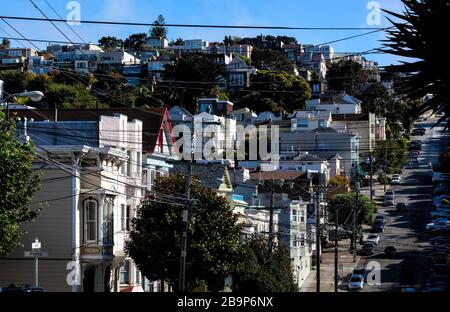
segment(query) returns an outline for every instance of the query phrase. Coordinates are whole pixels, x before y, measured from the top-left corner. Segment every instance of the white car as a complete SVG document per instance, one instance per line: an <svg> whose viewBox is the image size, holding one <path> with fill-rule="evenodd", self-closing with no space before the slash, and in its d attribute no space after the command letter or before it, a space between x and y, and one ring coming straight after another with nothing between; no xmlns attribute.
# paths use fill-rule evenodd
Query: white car
<svg viewBox="0 0 450 312"><path fill-rule="evenodd" d="M393 175L391 180L391 184L400 184L401 182L401 176L397 174Z"/></svg>
<svg viewBox="0 0 450 312"><path fill-rule="evenodd" d="M378 245L380 240L380 239L379 235L375 234L369 234L366 240L367 241L373 242Z"/></svg>
<svg viewBox="0 0 450 312"><path fill-rule="evenodd" d="M386 195L384 201L384 205L388 206L395 205L395 200L394 195Z"/></svg>
<svg viewBox="0 0 450 312"><path fill-rule="evenodd" d="M350 280L348 284L348 289L351 290L359 290L363 289L364 285L364 278L362 275L356 274L352 274L350 278Z"/></svg>

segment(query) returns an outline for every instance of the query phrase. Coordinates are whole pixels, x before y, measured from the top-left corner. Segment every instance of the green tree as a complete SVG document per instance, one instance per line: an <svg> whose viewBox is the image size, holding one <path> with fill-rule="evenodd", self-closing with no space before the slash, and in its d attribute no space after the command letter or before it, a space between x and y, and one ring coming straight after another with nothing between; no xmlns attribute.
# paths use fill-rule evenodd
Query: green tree
<svg viewBox="0 0 450 312"><path fill-rule="evenodd" d="M394 106L394 101L393 97L389 94L387 90L383 85L383 84L377 81L371 81L369 85L362 91L358 93L357 97L362 101L362 105L363 111L367 112L374 113L378 116L387 116L389 112L391 112Z"/></svg>
<svg viewBox="0 0 450 312"><path fill-rule="evenodd" d="M299 290L295 284L288 251L286 248L276 245L272 254L269 253L267 247L267 241L263 239L255 239L248 242L245 246L244 258L242 260L242 270L238 273L234 274L234 279L235 291L240 292L294 292Z"/></svg>
<svg viewBox="0 0 450 312"><path fill-rule="evenodd" d="M123 46L124 42L123 40L119 39L116 37L106 36L108 37L102 37L98 42L101 47L105 50L107 51L114 50Z"/></svg>
<svg viewBox="0 0 450 312"><path fill-rule="evenodd" d="M192 53L184 55L182 58L176 60L173 64L166 65L163 75L164 79L169 81L164 83L160 83L160 89L165 89L165 95L162 97L168 105L182 105L191 112L195 112L196 108L196 97L207 96L212 88L219 84L218 77L224 77L224 70L222 66L213 63L210 57L203 54ZM176 81L173 85L170 81Z"/></svg>
<svg viewBox="0 0 450 312"><path fill-rule="evenodd" d="M334 223L335 218L335 214L336 208L338 212L339 225L352 226L353 218L353 214L356 202L355 199L355 194L337 194L333 199L329 201L329 220ZM371 202L366 196L360 195L359 198L359 205L360 209L357 213L357 224L360 225L364 223L368 224L372 224L373 217L375 210L375 203Z"/></svg>
<svg viewBox="0 0 450 312"><path fill-rule="evenodd" d="M45 94L46 98L46 101L55 105L59 108L95 108L97 103L97 99L87 90L85 86L81 85L69 85L54 83L50 83L47 87Z"/></svg>
<svg viewBox="0 0 450 312"><path fill-rule="evenodd" d="M125 49L133 51L142 51L144 47L147 38L147 34L143 33L136 33L138 34L134 34L130 35L124 42L124 45Z"/></svg>
<svg viewBox="0 0 450 312"><path fill-rule="evenodd" d="M260 70L252 79L252 83L250 89L263 94L263 98L268 98L279 105L285 110L291 112L297 109L304 109L307 100L311 98L312 91L308 83L301 77L296 76L283 71L274 71ZM259 91L264 89L264 92Z"/></svg>
<svg viewBox="0 0 450 312"><path fill-rule="evenodd" d="M0 127L4 128L0 133L0 239L0 256L4 256L11 252L18 243L23 232L20 228L21 223L32 221L39 213L42 207L34 208L30 207L33 196L40 188L40 182L39 177L33 173L32 163L34 156L34 150L33 145L29 142L22 142L16 137L14 122L7 124L5 118L4 114L0 111Z"/></svg>
<svg viewBox="0 0 450 312"><path fill-rule="evenodd" d="M163 25L167 24L165 22L164 16L160 14L157 19L153 22L154 26L153 25L150 31L150 37L157 38L162 38L166 39L167 37L168 32L168 28Z"/></svg>
<svg viewBox="0 0 450 312"><path fill-rule="evenodd" d="M169 45L173 45L180 46L184 45L184 39L183 39L180 37L175 40L171 40L171 43L170 41Z"/></svg>
<svg viewBox="0 0 450 312"><path fill-rule="evenodd" d="M3 37L2 42L0 45L0 49L6 49L10 48L10 43L11 43L9 39L5 38L4 39Z"/></svg>
<svg viewBox="0 0 450 312"><path fill-rule="evenodd" d="M365 70L362 65L354 61L350 60L341 60L336 63L328 63L327 80L328 86L330 90L337 91L344 91L349 94L355 96L366 86L369 81L371 77L371 73L369 70Z"/></svg>
<svg viewBox="0 0 450 312"><path fill-rule="evenodd" d="M196 287L205 283L211 291L217 291L223 289L224 278L230 274L239 270L242 251L240 240L240 227L236 224L237 218L233 213L226 198L219 196L213 190L202 187L195 179L191 185L191 198L196 200L196 204L191 204L188 228L187 262L186 267L186 290L191 291ZM133 220L133 228L130 234L130 239L126 247L128 254L132 257L143 274L151 280L165 280L176 289L178 288L179 258L181 237L182 207L168 203L156 202L150 199L142 205L138 211L137 218ZM156 191L161 192L167 195L178 196L184 192L185 180L183 176L177 175L163 178L157 181Z"/></svg>
<svg viewBox="0 0 450 312"><path fill-rule="evenodd" d="M279 107L277 103L272 99L266 96L262 93L254 91L240 98L237 103L237 107L242 108L246 107L258 113L266 111L270 111L275 113L279 111Z"/></svg>
<svg viewBox="0 0 450 312"><path fill-rule="evenodd" d="M24 92L27 88L29 82L34 76L33 74L27 71L22 72L17 70L6 70L4 71L0 71L0 80L4 80L4 89L7 93L12 94Z"/></svg>
<svg viewBox="0 0 450 312"><path fill-rule="evenodd" d="M448 0L402 0L406 10L402 14L386 11L393 17L398 18L396 22L390 20L395 28L388 30L388 38L385 42L384 51L395 55L414 59L409 62L403 62L399 65L388 66L389 71L400 73L404 72L413 73L409 76L401 79L401 90L404 98L412 100L422 98L428 94L434 94L433 98L424 103L417 109L413 111L414 116L418 116L429 110L437 111L442 110L446 113L440 121L448 120L449 114L449 76L446 68L441 61L446 59L445 49L440 48L442 43L441 38L449 37L449 29L447 25L448 16L450 16L450 4ZM438 28L440 36L435 36Z"/></svg>
<svg viewBox="0 0 450 312"><path fill-rule="evenodd" d="M293 75L294 71L294 63L290 62L288 58L285 54L275 50L271 49L258 47L254 47L252 54L252 65L258 68L258 69L262 69L274 71L284 71Z"/></svg>

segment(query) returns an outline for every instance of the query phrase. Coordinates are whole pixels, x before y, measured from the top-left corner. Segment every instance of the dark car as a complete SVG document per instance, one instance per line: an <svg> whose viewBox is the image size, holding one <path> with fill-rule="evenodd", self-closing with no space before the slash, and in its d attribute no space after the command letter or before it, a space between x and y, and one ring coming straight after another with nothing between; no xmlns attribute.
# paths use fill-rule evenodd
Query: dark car
<svg viewBox="0 0 450 312"><path fill-rule="evenodd" d="M389 247L386 247L384 251L387 255L391 256L395 256L397 252L396 248L392 246L387 246Z"/></svg>
<svg viewBox="0 0 450 312"><path fill-rule="evenodd" d="M365 268L361 267L358 267L354 269L353 272L354 275L359 275L363 276L364 280L364 282L367 282L367 278L368 272Z"/></svg>
<svg viewBox="0 0 450 312"><path fill-rule="evenodd" d="M406 211L406 204L404 203L397 203L396 208L397 211L400 212Z"/></svg>
<svg viewBox="0 0 450 312"><path fill-rule="evenodd" d="M377 222L383 222L385 225L386 221L385 216L383 215L376 215L374 220L375 224Z"/></svg>
<svg viewBox="0 0 450 312"><path fill-rule="evenodd" d="M42 288L38 287L25 286L23 287L18 286L14 285L10 285L10 286L4 288L0 288L0 292L15 293L23 293L42 292L46 292L46 290Z"/></svg>
<svg viewBox="0 0 450 312"><path fill-rule="evenodd" d="M384 228L385 226L384 222L380 221L377 221L373 223L372 228L372 232L378 233L383 232L384 232Z"/></svg>
<svg viewBox="0 0 450 312"><path fill-rule="evenodd" d="M372 242L365 242L361 250L361 254L364 255L373 255L375 251L375 248L376 244Z"/></svg>
<svg viewBox="0 0 450 312"><path fill-rule="evenodd" d="M341 227L338 227L338 240L340 240L347 239L351 237L352 232L351 230L347 230ZM330 241L334 241L336 238L336 233L335 229L331 229L328 233L328 238Z"/></svg>
<svg viewBox="0 0 450 312"><path fill-rule="evenodd" d="M411 134L414 136L421 136L425 134L426 132L427 131L423 128L417 128L413 129L413 130Z"/></svg>

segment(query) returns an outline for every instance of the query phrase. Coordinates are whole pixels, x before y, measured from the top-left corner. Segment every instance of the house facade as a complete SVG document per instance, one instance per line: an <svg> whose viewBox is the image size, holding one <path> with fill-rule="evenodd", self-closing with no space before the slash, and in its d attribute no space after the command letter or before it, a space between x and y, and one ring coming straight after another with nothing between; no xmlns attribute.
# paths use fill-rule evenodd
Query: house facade
<svg viewBox="0 0 450 312"><path fill-rule="evenodd" d="M34 222L22 225L28 234L22 237L23 247L19 246L8 256L1 259L0 274L4 280L19 284L32 284L33 273L32 260L24 258L24 253L29 247L31 241L38 237L49 256L40 260L41 277L40 285L49 291L96 292L120 291L128 286L142 289L140 275L135 266L130 265L126 276L122 270L127 259L124 249L130 224L143 195L144 186L141 179L141 163L138 159L142 153L142 122L138 120L129 121L126 115L115 116L101 116L99 122L86 121L76 122L24 121L19 123L20 135L31 139L37 147L38 156L32 165L41 174L41 189L33 199L33 203L44 203L46 207ZM18 258L23 261L12 260Z"/></svg>

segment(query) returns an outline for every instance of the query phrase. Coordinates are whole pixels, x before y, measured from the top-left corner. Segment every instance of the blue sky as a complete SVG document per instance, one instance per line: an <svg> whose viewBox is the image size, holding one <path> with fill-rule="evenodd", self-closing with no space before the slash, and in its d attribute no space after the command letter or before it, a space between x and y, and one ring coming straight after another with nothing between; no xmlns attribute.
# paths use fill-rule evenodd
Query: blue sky
<svg viewBox="0 0 450 312"><path fill-rule="evenodd" d="M299 27L380 27L391 26L384 16L380 26L367 25L367 15L371 12L366 8L370 0L245 0L101 0L79 0L81 7L81 19L144 22L152 22L160 14L164 15L167 23L182 24L216 24L239 25L288 26ZM296 30L276 31L266 30L169 28L169 39L183 38L192 39L202 38L211 41L220 41L227 35L246 37L261 34L286 35L296 37L300 43L318 44L364 32L365 31L312 31ZM129 34L148 31L147 27L135 27L96 25L71 26L87 41L96 43L99 38L106 35L126 38ZM28 38L51 40L66 40L53 26L46 22L37 22L10 20L8 21ZM336 52L358 52L380 47L380 41L386 36L382 32L334 44ZM12 16L43 17L27 0L1 1L1 15ZM397 12L402 11L403 6L400 0L377 0L382 8ZM47 0L58 12L61 16L66 17L69 12L66 8L69 0ZM399 61L398 57L390 55L369 55L369 59L377 61L383 66ZM44 0L33 0L49 17L57 17L46 4ZM0 36L5 36L4 30L17 37L17 34L0 20ZM80 41L66 26L61 24L62 29L74 41ZM19 46L18 42L13 42L13 46ZM38 44L42 49L46 44Z"/></svg>

